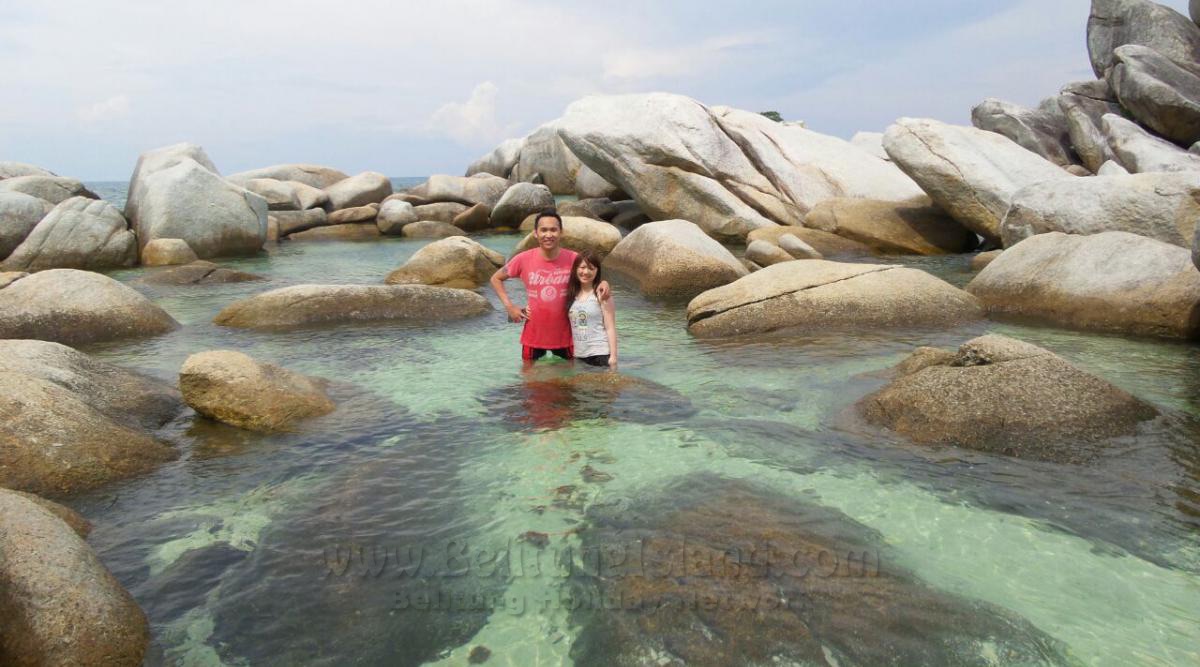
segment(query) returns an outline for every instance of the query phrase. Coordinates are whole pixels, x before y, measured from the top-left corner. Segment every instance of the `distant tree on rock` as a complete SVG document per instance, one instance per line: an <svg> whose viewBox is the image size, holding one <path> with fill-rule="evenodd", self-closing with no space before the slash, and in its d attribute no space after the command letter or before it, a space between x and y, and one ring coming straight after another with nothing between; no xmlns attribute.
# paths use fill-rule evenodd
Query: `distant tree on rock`
<svg viewBox="0 0 1200 667"><path fill-rule="evenodd" d="M759 114L776 122L783 122L784 120L780 113L776 111L763 111Z"/></svg>

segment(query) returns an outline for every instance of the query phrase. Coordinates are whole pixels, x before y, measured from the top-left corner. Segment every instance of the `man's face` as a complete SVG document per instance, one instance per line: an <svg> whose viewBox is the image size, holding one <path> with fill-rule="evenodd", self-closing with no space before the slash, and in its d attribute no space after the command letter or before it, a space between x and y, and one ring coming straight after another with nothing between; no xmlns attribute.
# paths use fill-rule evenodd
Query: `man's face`
<svg viewBox="0 0 1200 667"><path fill-rule="evenodd" d="M538 219L536 223L535 234L541 248L548 251L556 249L559 245L561 234L561 228L557 219L552 217L543 217Z"/></svg>

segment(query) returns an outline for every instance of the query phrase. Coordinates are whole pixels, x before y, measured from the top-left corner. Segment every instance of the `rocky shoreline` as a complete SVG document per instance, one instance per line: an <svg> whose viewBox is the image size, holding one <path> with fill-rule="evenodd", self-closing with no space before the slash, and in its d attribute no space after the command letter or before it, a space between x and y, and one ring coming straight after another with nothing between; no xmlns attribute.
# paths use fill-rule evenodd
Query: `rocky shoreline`
<svg viewBox="0 0 1200 667"><path fill-rule="evenodd" d="M377 171L351 175L320 165L285 163L223 177L203 148L186 142L145 152L132 171L124 210L100 199L80 182L22 162L0 162L0 436L0 581L15 582L20 594L0 594L0 612L24 632L0 634L0 664L140 664L149 638L145 616L84 543L80 519L50 501L144 473L179 455L157 431L172 418L210 419L261 432L284 430L337 409L322 381L226 350L196 350L179 371L179 389L94 360L69 346L160 335L182 326L168 312L103 271L140 265L158 267L143 280L183 285L259 280L208 260L259 254L266 245L341 240L432 239L420 251L375 284L272 287L226 306L213 322L249 332L387 320L436 321L484 316L492 307L478 291L504 259L470 235L527 233L517 250L531 247L530 217L564 196L564 247L595 251L647 296L689 299L677 321L698 338L762 337L773 333L952 327L986 318L1019 318L1057 327L1192 341L1200 332L1200 25L1149 0L1093 0L1086 45L1096 80L1071 82L1033 109L990 98L972 109L972 127L913 117L847 141L757 114L666 93L586 97L524 138L507 140L458 175L437 175L400 193ZM950 444L1009 456L1074 465L1101 441L1158 415L1156 409L1036 346L987 335L951 351L920 348L896 370L892 383L856 404L868 421L919 443ZM918 269L870 262L878 256L968 254L978 275L962 290ZM80 606L50 599L57 587L75 584Z"/></svg>

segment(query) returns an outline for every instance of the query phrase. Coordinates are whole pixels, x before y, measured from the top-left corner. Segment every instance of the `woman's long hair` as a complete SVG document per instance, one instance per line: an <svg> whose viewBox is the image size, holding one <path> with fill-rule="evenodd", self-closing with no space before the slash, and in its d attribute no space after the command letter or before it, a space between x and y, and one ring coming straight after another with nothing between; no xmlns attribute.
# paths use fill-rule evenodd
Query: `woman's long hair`
<svg viewBox="0 0 1200 667"><path fill-rule="evenodd" d="M593 280L593 289L598 285L602 277L601 263L599 257L593 252L589 250L580 250L573 262L570 273L567 289L567 297L565 301L565 308L569 311L571 306L575 301L580 292L582 287L577 275L577 270L581 263L586 262L595 268L596 274Z"/></svg>

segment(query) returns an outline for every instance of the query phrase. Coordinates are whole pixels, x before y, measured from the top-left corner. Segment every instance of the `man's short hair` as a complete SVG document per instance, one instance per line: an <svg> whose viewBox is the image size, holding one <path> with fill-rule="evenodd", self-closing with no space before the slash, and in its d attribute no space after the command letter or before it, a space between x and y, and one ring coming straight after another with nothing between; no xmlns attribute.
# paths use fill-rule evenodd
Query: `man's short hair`
<svg viewBox="0 0 1200 667"><path fill-rule="evenodd" d="M555 209L545 209L539 213L535 219L534 229L536 230L541 219L549 217L549 218L553 218L557 221L560 232L563 228L563 222L561 217Z"/></svg>

